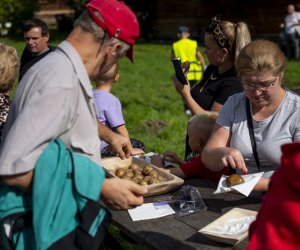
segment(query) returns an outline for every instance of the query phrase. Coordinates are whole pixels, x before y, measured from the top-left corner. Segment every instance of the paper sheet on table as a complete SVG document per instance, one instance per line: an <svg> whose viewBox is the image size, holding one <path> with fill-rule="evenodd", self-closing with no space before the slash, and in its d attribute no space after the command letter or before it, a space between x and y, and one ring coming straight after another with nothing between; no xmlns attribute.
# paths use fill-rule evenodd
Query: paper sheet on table
<svg viewBox="0 0 300 250"><path fill-rule="evenodd" d="M264 172L259 172L259 173L244 175L241 176L245 179L245 183L233 186L234 187L228 187L227 183L226 182L226 178L229 176L223 175L222 175L217 188L214 194L222 193L227 192L231 192L229 191L235 190L242 194L246 196L249 196L254 187L262 176Z"/></svg>
<svg viewBox="0 0 300 250"><path fill-rule="evenodd" d="M163 201L164 202L148 203L147 203L132 209L128 209L128 212L132 220L135 221L151 219L158 218L173 214L175 213L173 209L171 208L167 202Z"/></svg>

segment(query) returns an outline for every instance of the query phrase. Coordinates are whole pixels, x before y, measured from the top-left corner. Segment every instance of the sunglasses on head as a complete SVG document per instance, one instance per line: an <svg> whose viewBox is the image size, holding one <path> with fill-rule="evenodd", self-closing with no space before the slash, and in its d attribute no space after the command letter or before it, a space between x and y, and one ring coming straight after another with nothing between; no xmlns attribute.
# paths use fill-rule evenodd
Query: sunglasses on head
<svg viewBox="0 0 300 250"><path fill-rule="evenodd" d="M221 26L220 27L221 18L220 20L221 15L219 14L215 16L214 16L209 23L206 29L206 32L212 33L214 37L214 39L221 48L226 48L229 50L230 50L230 46L229 41L224 33L224 32Z"/></svg>

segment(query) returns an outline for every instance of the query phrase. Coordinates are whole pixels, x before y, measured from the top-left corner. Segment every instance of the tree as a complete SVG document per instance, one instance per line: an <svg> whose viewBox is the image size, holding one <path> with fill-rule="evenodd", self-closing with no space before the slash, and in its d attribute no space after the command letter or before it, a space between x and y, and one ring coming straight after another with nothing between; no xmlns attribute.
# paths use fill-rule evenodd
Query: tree
<svg viewBox="0 0 300 250"><path fill-rule="evenodd" d="M14 33L20 29L21 22L30 18L33 16L33 12L38 9L38 4L36 0L4 0L0 1L0 23L2 28L6 27L5 26L5 23L11 23L10 33Z"/></svg>

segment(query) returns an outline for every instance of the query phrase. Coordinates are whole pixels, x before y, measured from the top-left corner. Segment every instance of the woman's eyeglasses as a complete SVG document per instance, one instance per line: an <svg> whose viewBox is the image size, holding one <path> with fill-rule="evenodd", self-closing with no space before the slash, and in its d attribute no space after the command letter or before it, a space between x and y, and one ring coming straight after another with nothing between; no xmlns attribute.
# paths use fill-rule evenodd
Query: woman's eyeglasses
<svg viewBox="0 0 300 250"><path fill-rule="evenodd" d="M249 90L254 91L254 90L265 91L269 90L270 87L275 85L275 84L277 80L277 76L274 80L268 81L261 84L257 84L249 82L244 82L243 86L245 90Z"/></svg>

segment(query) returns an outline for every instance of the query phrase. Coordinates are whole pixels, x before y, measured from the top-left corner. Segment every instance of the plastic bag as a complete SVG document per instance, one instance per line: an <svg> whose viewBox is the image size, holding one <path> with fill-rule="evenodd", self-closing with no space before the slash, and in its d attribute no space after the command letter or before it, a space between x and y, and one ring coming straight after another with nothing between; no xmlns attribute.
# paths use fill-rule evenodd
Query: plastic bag
<svg viewBox="0 0 300 250"><path fill-rule="evenodd" d="M175 216L180 217L181 217L207 209L207 207L204 202L202 198L200 193L197 188L192 186L186 185L176 192L173 195L168 202L169 202L169 204L175 212Z"/></svg>

